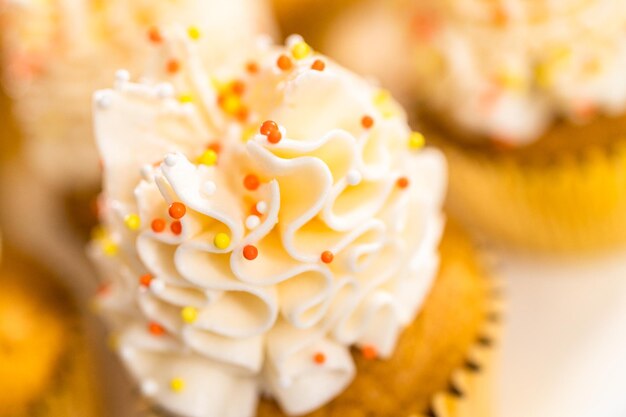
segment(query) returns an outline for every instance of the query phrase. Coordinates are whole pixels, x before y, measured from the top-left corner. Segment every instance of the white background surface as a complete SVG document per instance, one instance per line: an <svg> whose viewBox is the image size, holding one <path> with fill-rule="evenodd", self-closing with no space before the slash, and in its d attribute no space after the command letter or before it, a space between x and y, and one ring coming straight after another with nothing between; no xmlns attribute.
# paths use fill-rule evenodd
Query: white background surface
<svg viewBox="0 0 626 417"><path fill-rule="evenodd" d="M502 342L502 361L497 396L497 417L626 417L626 251L590 258L540 259L500 251L497 269L507 285L506 325Z"/></svg>

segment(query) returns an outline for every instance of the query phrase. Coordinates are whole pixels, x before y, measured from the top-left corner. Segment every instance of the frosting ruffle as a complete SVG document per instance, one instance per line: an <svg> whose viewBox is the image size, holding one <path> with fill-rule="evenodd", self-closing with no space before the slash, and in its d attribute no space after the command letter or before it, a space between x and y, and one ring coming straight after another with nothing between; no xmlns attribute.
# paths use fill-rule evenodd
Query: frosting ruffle
<svg viewBox="0 0 626 417"><path fill-rule="evenodd" d="M298 37L291 37L286 48L262 44L248 60L209 72L199 46L174 29L168 36L144 82L134 83L123 73L114 89L97 92L94 99L95 131L104 170L104 191L101 200L102 230L90 250L111 287L101 296L100 305L118 335L121 356L146 393L159 405L185 416L245 417L253 415L257 398L263 391L276 399L287 414L298 415L317 409L341 393L356 374L350 348L356 345L367 355L383 359L392 355L399 332L415 317L435 275L438 262L437 246L443 225L441 207L446 181L445 161L438 151L418 149L403 112L390 99L381 107L380 91L313 51ZM181 63L176 75L163 70L172 55ZM220 387L209 395L207 387Z"/></svg>

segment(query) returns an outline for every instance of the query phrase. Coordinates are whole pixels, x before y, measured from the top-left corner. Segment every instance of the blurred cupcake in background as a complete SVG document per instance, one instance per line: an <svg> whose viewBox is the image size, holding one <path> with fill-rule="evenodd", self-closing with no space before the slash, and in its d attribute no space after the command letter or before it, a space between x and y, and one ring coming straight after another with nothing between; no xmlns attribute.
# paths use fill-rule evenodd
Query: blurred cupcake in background
<svg viewBox="0 0 626 417"><path fill-rule="evenodd" d="M404 52L397 57L410 71L401 88L408 88L426 134L446 151L451 166L450 203L451 210L468 223L503 242L523 247L557 250L590 249L626 242L626 76L626 3L609 0L520 1L448 0L435 2L429 1L396 2L397 7L387 7L386 17L403 28L393 44ZM372 13L361 21L367 26L381 19L382 14ZM366 62L358 56L342 53L348 63ZM362 70L385 75L373 65Z"/></svg>
<svg viewBox="0 0 626 417"><path fill-rule="evenodd" d="M103 163L102 225L89 250L109 289L96 298L103 315L114 333L119 356L156 414L189 417L351 416L420 415L448 417L489 416L491 372L500 311L493 286L466 235L451 222L446 226L441 207L446 187L446 163L440 151L423 147L421 134L410 131L404 111L386 93L312 49L300 36L289 37L285 46L261 45L235 66L227 63L216 69L201 56L202 45L175 29L163 32L164 42L142 83L122 78L112 88L95 93L94 128ZM180 61L180 71L172 75L163 65L175 56Z"/></svg>
<svg viewBox="0 0 626 417"><path fill-rule="evenodd" d="M96 89L109 84L113 71L122 68L132 71L145 65L147 44L159 45L161 38L155 26L169 21L189 26L189 37L208 37L212 42L205 50L209 62L222 62L229 56L245 48L260 33L272 34L274 29L269 10L263 0L111 0L5 0L0 7L0 18L4 49L4 80L6 89L15 102L14 110L25 137L25 151L35 173L49 185L63 191L96 185L98 179L99 165L92 134L89 107L91 94ZM176 71L176 61L168 63L170 71Z"/></svg>

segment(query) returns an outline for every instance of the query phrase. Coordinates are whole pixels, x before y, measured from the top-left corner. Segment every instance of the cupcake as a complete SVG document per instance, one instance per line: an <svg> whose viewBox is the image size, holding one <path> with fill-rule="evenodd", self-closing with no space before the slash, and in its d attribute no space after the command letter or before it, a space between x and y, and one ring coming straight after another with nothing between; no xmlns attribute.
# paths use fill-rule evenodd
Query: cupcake
<svg viewBox="0 0 626 417"><path fill-rule="evenodd" d="M48 417L57 416L65 410L71 410L75 415L100 416L99 395L93 368L92 357L80 328L77 308L65 289L45 271L37 267L29 259L9 247L0 268L0 337L0 417Z"/></svg>
<svg viewBox="0 0 626 417"><path fill-rule="evenodd" d="M421 134L411 131L399 105L372 85L315 51L297 35L289 38L285 46L262 45L236 65L225 65L213 71L205 63L197 45L176 28L164 32L164 43L153 65L139 83L124 73L113 89L98 91L94 97L95 133L104 168L104 189L101 199L102 225L89 250L109 289L96 301L116 340L116 349L154 414L189 417L312 416L487 416L494 339L497 335L498 308L492 285L465 235L454 225L445 226L441 208L447 173L443 156L435 149L422 149ZM169 75L162 64L174 56L181 62L180 72Z"/></svg>
<svg viewBox="0 0 626 417"><path fill-rule="evenodd" d="M234 51L240 50L260 32L272 32L272 23L263 0L208 1L194 0L171 1L167 0L112 0L100 1L6 0L0 9L0 26L4 43L4 59L6 88L15 102L15 111L25 135L26 155L36 174L54 188L64 191L89 188L98 182L99 164L92 136L89 103L92 92L109 84L110 74L118 68L142 68L145 64L147 44L159 44L161 37L155 27L159 24L173 21L189 26L189 36L210 38L214 41L205 49L208 62L221 62ZM170 71L176 71L176 61L168 63Z"/></svg>
<svg viewBox="0 0 626 417"><path fill-rule="evenodd" d="M626 194L623 187L626 114L626 82L623 74L626 69L626 5L611 0L550 2L454 0L438 2L418 1L394 11L397 25L405 28L402 47L408 54L405 64L413 74L406 83L411 89L422 128L448 155L450 166L450 208L456 216L500 242L527 248L554 250L592 249L623 243L626 238L626 224L623 219L626 208Z"/></svg>

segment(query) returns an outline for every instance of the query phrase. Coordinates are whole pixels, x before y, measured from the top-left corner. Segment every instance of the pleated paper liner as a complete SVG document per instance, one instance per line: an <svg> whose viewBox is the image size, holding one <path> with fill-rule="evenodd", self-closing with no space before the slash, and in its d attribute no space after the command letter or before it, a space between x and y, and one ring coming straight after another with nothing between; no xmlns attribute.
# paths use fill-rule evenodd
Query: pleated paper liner
<svg viewBox="0 0 626 417"><path fill-rule="evenodd" d="M464 235L454 226L448 228L441 248L442 264L439 277L427 299L423 312L405 331L400 339L393 358L387 361L367 360L356 349L353 354L357 368L357 375L350 387L329 404L305 416L311 417L490 417L491 413L493 373L496 361L502 307L500 282L487 274L477 259L473 248ZM266 399L261 399L256 417L284 417L276 403ZM145 399L138 415L148 417L180 417L151 406ZM408 379L396 376L407 372L420 376ZM452 327L446 319L457 321Z"/></svg>
<svg viewBox="0 0 626 417"><path fill-rule="evenodd" d="M0 280L2 289L0 311L0 350L1 374L0 417L66 417L101 416L100 391L94 366L94 358L83 330L78 309L71 296L51 275L15 250L9 249L4 252L4 260L0 274Z"/></svg>
<svg viewBox="0 0 626 417"><path fill-rule="evenodd" d="M523 148L510 149L464 143L456 139L454 135L436 126L424 124L424 128L432 143L441 148L448 158L450 177L448 203L450 211L468 227L498 242L519 248L557 252L568 252L598 250L626 243L626 116L613 118L602 117L580 125L569 122L560 122L534 144Z"/></svg>

